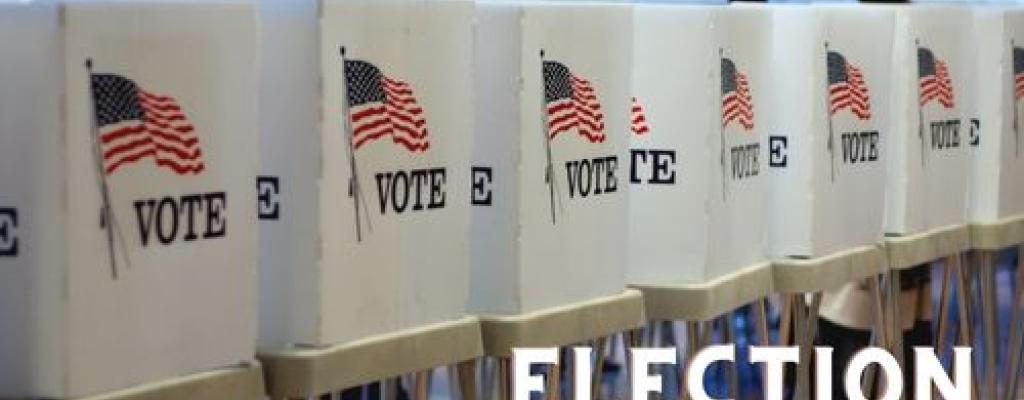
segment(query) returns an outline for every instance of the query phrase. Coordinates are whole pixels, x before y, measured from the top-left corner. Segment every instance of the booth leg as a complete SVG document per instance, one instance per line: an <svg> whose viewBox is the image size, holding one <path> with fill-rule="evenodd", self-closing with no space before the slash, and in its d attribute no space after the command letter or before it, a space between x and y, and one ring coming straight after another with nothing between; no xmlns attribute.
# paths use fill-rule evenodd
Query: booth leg
<svg viewBox="0 0 1024 400"><path fill-rule="evenodd" d="M512 374L511 357L498 357L496 368L498 384L498 400L511 400L513 387Z"/></svg>
<svg viewBox="0 0 1024 400"><path fill-rule="evenodd" d="M759 346L766 347L770 345L767 317L767 299L762 298L751 305L754 311L755 326L756 324ZM765 365L763 363L758 366L759 375L761 376L761 382L766 382L767 378Z"/></svg>
<svg viewBox="0 0 1024 400"><path fill-rule="evenodd" d="M461 400L476 400L477 398L476 376L477 368L477 360L468 360L458 363L455 367L455 378L457 381L457 386Z"/></svg>
<svg viewBox="0 0 1024 400"><path fill-rule="evenodd" d="M881 279L877 274L867 280L868 289L872 292L873 308L872 316L873 320L873 325L869 342L873 346L887 348L884 310ZM875 386L878 371L876 366L869 366L865 371L861 386L863 393L872 393Z"/></svg>
<svg viewBox="0 0 1024 400"><path fill-rule="evenodd" d="M723 315L723 332L722 343L735 343L736 337L735 319L734 314L730 312ZM727 371L728 373L729 393L731 398L735 399L739 398L739 388L740 388L737 363L733 362Z"/></svg>
<svg viewBox="0 0 1024 400"><path fill-rule="evenodd" d="M545 390L548 396L547 400L558 400L561 398L560 393L560 370L561 360L559 360L559 364L549 366L547 379L546 383L547 387ZM558 358L561 359L562 350L563 349L558 348Z"/></svg>
<svg viewBox="0 0 1024 400"><path fill-rule="evenodd" d="M954 268L954 273L959 296L958 302L959 324L958 344L962 346L973 346L973 340L974 336L973 327L973 292L970 278L964 270L964 254L956 255L956 264ZM979 370L977 365L975 365L972 372L972 394L975 399L980 398L980 389L978 383Z"/></svg>
<svg viewBox="0 0 1024 400"><path fill-rule="evenodd" d="M986 393L984 398L996 399L998 391L996 376L997 356L997 326L995 306L994 279L993 269L995 268L993 254L989 251L978 251L979 261L977 265L977 271L979 275L979 285L982 309L982 333L984 341L984 352L985 366L984 377Z"/></svg>
<svg viewBox="0 0 1024 400"><path fill-rule="evenodd" d="M792 335L794 307L793 296L785 295L782 298L782 309L780 317L780 323L779 346L788 346L792 341L790 340Z"/></svg>
<svg viewBox="0 0 1024 400"><path fill-rule="evenodd" d="M892 346L891 352L896 359L899 366L903 369L906 365L904 358L902 310L901 299L902 292L901 283L901 276L899 270L890 270L889 289L889 299L891 323L890 330L891 334L890 338L890 342Z"/></svg>
<svg viewBox="0 0 1024 400"><path fill-rule="evenodd" d="M814 293L812 297L811 305L807 306L802 294L792 295L792 300L794 312L795 337L799 350L799 363L797 367L796 392L795 400L807 400L811 399L810 386L810 362L812 355L814 337L816 333L818 312L821 301L821 293Z"/></svg>
<svg viewBox="0 0 1024 400"><path fill-rule="evenodd" d="M939 311L936 320L936 335L933 341L933 345L937 352L940 356L945 354L948 347L947 337L950 323L949 318L949 301L953 277L953 270L954 256L949 256L944 264L939 303Z"/></svg>
<svg viewBox="0 0 1024 400"><path fill-rule="evenodd" d="M603 371L603 366L605 358L605 351L611 337L604 337L594 340L593 352L595 352L594 363L593 376L591 384L591 397L593 400L597 400L601 398L600 396L602 387Z"/></svg>

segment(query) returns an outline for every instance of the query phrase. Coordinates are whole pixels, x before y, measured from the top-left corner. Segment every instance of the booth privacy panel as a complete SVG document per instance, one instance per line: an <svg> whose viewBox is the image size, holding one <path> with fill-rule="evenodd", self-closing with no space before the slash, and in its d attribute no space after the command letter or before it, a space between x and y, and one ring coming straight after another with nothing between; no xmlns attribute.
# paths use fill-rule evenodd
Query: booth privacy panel
<svg viewBox="0 0 1024 400"><path fill-rule="evenodd" d="M480 117L474 136L474 167L493 170L493 197L490 204L474 204L471 236L473 244L471 310L486 313L522 313L579 302L620 292L625 285L627 190L625 155L629 134L627 123L633 19L628 5L559 2L518 4L482 2L475 5L481 22L476 26L475 91Z"/></svg>
<svg viewBox="0 0 1024 400"><path fill-rule="evenodd" d="M0 280L25 298L9 303L22 309L19 313L3 313L2 326L18 326L20 320L41 330L13 337L15 351L4 351L0 365L25 371L0 374L20 380L0 386L0 396L77 397L251 360L256 326L255 212L251 198L258 160L256 113L256 22L254 8L243 4L202 4L118 5L82 3L51 10L34 24L36 49L46 49L19 62L41 64L0 78L18 80L30 90L6 94L11 104L28 104L50 112L24 115L24 129L6 135L38 135L23 147L1 147L5 157L14 152L40 155L25 160L5 187L28 196L13 208L32 210L17 222L33 235L18 241L32 258L9 257L0 262L14 261L13 278ZM64 65L64 70L51 70L53 64ZM53 95L64 101L55 108ZM23 29L18 22L3 26Z"/></svg>

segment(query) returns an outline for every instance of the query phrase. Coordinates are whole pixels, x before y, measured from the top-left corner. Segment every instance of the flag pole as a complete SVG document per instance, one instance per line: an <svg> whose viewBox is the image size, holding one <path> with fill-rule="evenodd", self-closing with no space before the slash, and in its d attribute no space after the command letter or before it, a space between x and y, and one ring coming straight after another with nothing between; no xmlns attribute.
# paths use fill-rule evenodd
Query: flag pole
<svg viewBox="0 0 1024 400"><path fill-rule="evenodd" d="M547 163L545 170L545 180L549 187L549 197L551 218L552 224L556 224L555 197L555 180L552 159L552 155L550 143L551 138L549 133L548 120L546 105L546 89L544 73L544 59L545 53L542 48L539 52L541 63L541 97L542 101L541 114L541 119L542 127L541 132L544 138Z"/></svg>
<svg viewBox="0 0 1024 400"><path fill-rule="evenodd" d="M824 46L826 53L826 70L825 89L826 113L828 124L828 131L829 135L828 139L827 148L829 153L831 169L831 181L835 182L836 173L834 143L834 133L832 119L832 109L830 90L829 63L828 52L829 54L829 45L828 41L824 41ZM846 80L849 80L848 75Z"/></svg>
<svg viewBox="0 0 1024 400"><path fill-rule="evenodd" d="M926 151L924 129L923 110L924 104L921 104L921 77L920 52L921 48L919 39L915 39L915 46L917 50L917 62L918 76L916 85L918 94L916 101L918 104L917 109L918 111L919 127L918 131L921 150L920 152L922 168L925 166L926 160ZM937 78L937 70L935 73Z"/></svg>
<svg viewBox="0 0 1024 400"><path fill-rule="evenodd" d="M1011 57L1011 91L1013 99L1014 110L1013 115L1013 127L1015 135L1015 157L1020 157L1020 146L1019 115L1019 98L1017 94L1017 89L1016 78L1017 74L1016 67L1017 69L1015 58L1013 53L1015 52L1015 40L1011 39L1010 43Z"/></svg>
<svg viewBox="0 0 1024 400"><path fill-rule="evenodd" d="M89 81L90 92L88 97L90 98L92 103L91 122L92 147L94 162L101 194L101 228L105 229L107 238L107 245L112 277L114 280L118 280L118 270L114 246L113 215L110 204L110 196L99 145L99 136L96 115L96 108L93 83L92 61L91 58L86 58L85 65Z"/></svg>
<svg viewBox="0 0 1024 400"><path fill-rule="evenodd" d="M368 209L359 182L357 165L355 157L354 138L351 125L351 113L348 102L348 87L347 83L343 87L342 105L343 111L343 135L348 151L348 155L350 167L350 175L348 188L349 196L353 198L354 212L356 227L357 242L361 242L362 234L361 208L359 204L363 204L362 210L366 217L367 227L372 232L372 226L369 217ZM340 55L344 64L346 60L346 47L340 46Z"/></svg>
<svg viewBox="0 0 1024 400"><path fill-rule="evenodd" d="M727 187L728 175L726 171L727 164L725 155L726 151L725 130L724 124L722 122L723 113L722 105L724 93L722 87L722 80L726 78L720 75L719 84L719 95L716 102L718 109L718 119L716 123L719 128L720 146L720 163L722 174L722 194L723 202L725 202L727 198ZM721 74L721 66L724 59L724 51L722 47L718 47L719 66L719 70Z"/></svg>

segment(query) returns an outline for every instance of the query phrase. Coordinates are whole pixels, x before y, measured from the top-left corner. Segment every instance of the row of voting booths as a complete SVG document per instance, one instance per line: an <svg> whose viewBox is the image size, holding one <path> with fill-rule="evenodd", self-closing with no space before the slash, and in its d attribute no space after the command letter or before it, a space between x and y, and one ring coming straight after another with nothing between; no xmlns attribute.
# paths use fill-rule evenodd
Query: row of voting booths
<svg viewBox="0 0 1024 400"><path fill-rule="evenodd" d="M782 342L802 345L797 396L810 398L808 362L818 314L842 315L841 297L859 299L871 310L849 324L875 326L874 344L901 352L900 270L945 259L938 342L973 343L973 309L980 313L986 365L977 366L978 398L1013 398L1021 363L1021 314L1014 313L1005 381L995 369L996 323L992 252L1024 243L1024 164L1018 124L1024 77L1024 12L1011 7L818 5L696 5L477 1L217 1L209 2L0 4L2 41L0 71L0 397L147 398L309 398L376 381L392 396L401 376L412 374L412 396L426 398L430 369L447 365L460 398L510 398L511 349L594 343L596 364L620 332L626 345L651 345L640 333L664 321L688 321L686 355L711 341L712 321L753 303L761 342L767 344L766 297L783 294ZM948 317L954 287L962 301L955 335ZM549 392L558 392L558 368L547 369Z"/></svg>

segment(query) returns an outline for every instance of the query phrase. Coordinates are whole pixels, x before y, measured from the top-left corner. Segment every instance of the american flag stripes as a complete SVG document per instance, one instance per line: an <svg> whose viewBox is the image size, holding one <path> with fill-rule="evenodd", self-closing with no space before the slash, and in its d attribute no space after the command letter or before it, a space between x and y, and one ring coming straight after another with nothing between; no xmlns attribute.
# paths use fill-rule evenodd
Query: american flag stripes
<svg viewBox="0 0 1024 400"><path fill-rule="evenodd" d="M920 105L925 106L934 99L945 108L949 109L954 107L954 93L952 83L946 63L936 58L930 49L919 47L918 54Z"/></svg>
<svg viewBox="0 0 1024 400"><path fill-rule="evenodd" d="M827 54L827 65L830 115L834 115L838 111L847 109L860 120L868 120L871 116L870 97L869 90L861 70L847 61L842 54L830 50Z"/></svg>
<svg viewBox="0 0 1024 400"><path fill-rule="evenodd" d="M752 130L754 126L753 104L748 81L746 75L739 71L731 60L723 57L721 61L722 124L723 128L734 121L748 131Z"/></svg>
<svg viewBox="0 0 1024 400"><path fill-rule="evenodd" d="M99 148L102 156L104 172L109 175L128 165L151 158L157 166L165 168L179 175L196 174L202 173L205 167L199 142L194 128L175 99L143 90L132 80L120 75L105 73L91 74L91 82L96 124L99 136Z"/></svg>
<svg viewBox="0 0 1024 400"><path fill-rule="evenodd" d="M430 143L425 119L410 84L404 81L385 76L378 67L366 61L354 60L345 60L344 64L347 98L352 126L352 138L354 148L359 149L363 145L389 135L393 142L414 153L424 152L429 148Z"/></svg>
<svg viewBox="0 0 1024 400"><path fill-rule="evenodd" d="M606 140L604 118L596 91L590 81L580 76L573 74L568 67L561 63L552 61L543 61L543 71L545 102L548 121L548 135L551 140L560 133L575 129L577 133L592 143L600 143Z"/></svg>
<svg viewBox="0 0 1024 400"><path fill-rule="evenodd" d="M638 136L648 133L650 130L645 114L645 110L641 103L637 99L636 97L632 97L631 112L630 118L631 120L631 131Z"/></svg>
<svg viewBox="0 0 1024 400"><path fill-rule="evenodd" d="M1019 100L1024 97L1024 48L1014 46L1012 50L1014 79L1015 85L1015 99Z"/></svg>

